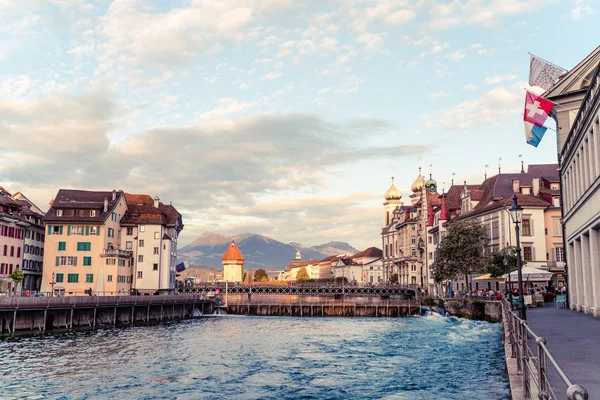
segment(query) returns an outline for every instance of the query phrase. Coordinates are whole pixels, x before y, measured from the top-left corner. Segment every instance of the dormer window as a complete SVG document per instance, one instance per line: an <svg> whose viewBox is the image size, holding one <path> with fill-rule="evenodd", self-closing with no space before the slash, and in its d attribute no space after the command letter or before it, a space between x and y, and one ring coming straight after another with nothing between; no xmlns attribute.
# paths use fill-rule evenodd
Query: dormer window
<svg viewBox="0 0 600 400"><path fill-rule="evenodd" d="M58 217L62 217L63 215L63 211L61 210L56 210L56 216Z"/></svg>
<svg viewBox="0 0 600 400"><path fill-rule="evenodd" d="M551 183L550 188L552 190L559 190L560 186L559 187L559 183Z"/></svg>
<svg viewBox="0 0 600 400"><path fill-rule="evenodd" d="M96 210L90 210L90 217L95 217L96 215Z"/></svg>
<svg viewBox="0 0 600 400"><path fill-rule="evenodd" d="M528 187L522 187L522 193L525 195L529 195L530 193L530 188Z"/></svg>

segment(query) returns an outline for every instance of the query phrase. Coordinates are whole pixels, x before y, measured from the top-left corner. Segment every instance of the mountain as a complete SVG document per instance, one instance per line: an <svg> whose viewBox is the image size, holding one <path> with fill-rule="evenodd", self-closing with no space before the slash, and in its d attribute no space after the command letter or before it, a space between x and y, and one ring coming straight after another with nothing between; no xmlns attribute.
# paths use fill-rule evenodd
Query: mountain
<svg viewBox="0 0 600 400"><path fill-rule="evenodd" d="M235 240L245 259L245 268L250 269L262 268L269 270L283 270L296 255L296 251L300 251L303 260L319 260L332 255L348 253L353 254L359 251L345 242L334 242L312 247L306 247L299 243L294 242L286 244L262 235L249 233L230 236L225 236L211 232L205 232L191 243L178 250L178 257L180 261L187 260L190 265L200 265L214 268L222 269L221 259L231 241Z"/></svg>

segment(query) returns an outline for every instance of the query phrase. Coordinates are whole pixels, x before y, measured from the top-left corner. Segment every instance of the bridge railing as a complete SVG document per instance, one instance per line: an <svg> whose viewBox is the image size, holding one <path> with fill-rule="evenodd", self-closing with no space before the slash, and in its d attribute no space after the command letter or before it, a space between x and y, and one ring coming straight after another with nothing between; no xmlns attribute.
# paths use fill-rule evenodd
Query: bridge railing
<svg viewBox="0 0 600 400"><path fill-rule="evenodd" d="M358 300L356 298L346 299L336 299L332 297L304 298L304 299L292 297L281 296L276 299L271 299L262 297L249 299L245 297L239 298L231 298L227 300L228 305L270 305L275 306L279 305L328 306L339 306L343 305L350 306L376 306L383 307L387 306L394 307L418 307L421 305L418 301L409 299L403 300L398 299L390 300L374 299L365 301L364 299ZM222 297L222 305L225 301Z"/></svg>
<svg viewBox="0 0 600 400"><path fill-rule="evenodd" d="M532 383L536 387L538 394L538 399L542 400L553 399L557 400L565 397L557 397L556 388L552 388L548 379L548 365L552 366L566 386L566 397L570 400L588 400L588 391L579 385L573 384L553 357L546 346L546 339L538 335L530 329L526 322L518 317L507 300L503 298L502 303L503 313L505 317L511 348L511 358L517 358L517 371L523 377L524 399L531 399L532 391ZM530 348L530 342L535 344L534 348Z"/></svg>
<svg viewBox="0 0 600 400"><path fill-rule="evenodd" d="M198 301L207 299L207 297L201 294L186 294L184 295L141 296L78 296L56 297L0 297L0 308L20 309L21 308L49 308L65 306L70 307L116 306L125 305L155 305L180 303Z"/></svg>

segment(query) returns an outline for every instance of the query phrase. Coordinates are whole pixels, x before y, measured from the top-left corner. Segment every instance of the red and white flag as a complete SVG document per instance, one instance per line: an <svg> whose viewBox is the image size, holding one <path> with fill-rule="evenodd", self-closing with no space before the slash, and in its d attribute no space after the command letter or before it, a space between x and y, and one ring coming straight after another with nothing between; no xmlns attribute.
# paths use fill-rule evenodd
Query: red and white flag
<svg viewBox="0 0 600 400"><path fill-rule="evenodd" d="M530 92L526 92L525 106L524 113L524 120L533 124L537 126L543 126L551 111L554 106L552 102L536 95Z"/></svg>

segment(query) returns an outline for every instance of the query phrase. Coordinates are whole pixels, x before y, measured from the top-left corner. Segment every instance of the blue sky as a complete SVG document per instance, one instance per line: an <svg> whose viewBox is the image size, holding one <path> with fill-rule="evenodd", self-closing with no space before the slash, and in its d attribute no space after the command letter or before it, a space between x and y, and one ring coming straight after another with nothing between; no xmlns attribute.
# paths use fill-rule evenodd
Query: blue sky
<svg viewBox="0 0 600 400"><path fill-rule="evenodd" d="M406 200L420 165L447 189L454 174L456 182L480 183L486 163L489 175L495 172L500 157L504 171L519 170L519 153L526 163L556 162L555 134L550 130L537 150L525 143L521 117L530 51L568 69L598 46L597 0L456 0L338 1L244 0L157 2L130 0L86 2L74 0L34 1L0 0L0 180L0 185L25 192L44 208L58 188L117 189L151 194L173 204L183 213L186 225L180 244L185 244L206 230L228 233L256 232L282 240L313 245L340 239L361 248L380 244L383 194L389 186L392 173Z"/></svg>

